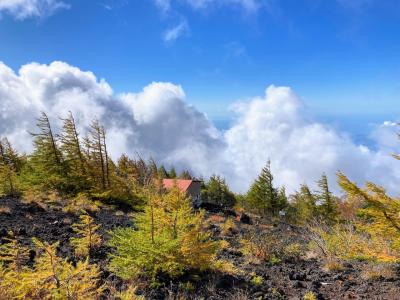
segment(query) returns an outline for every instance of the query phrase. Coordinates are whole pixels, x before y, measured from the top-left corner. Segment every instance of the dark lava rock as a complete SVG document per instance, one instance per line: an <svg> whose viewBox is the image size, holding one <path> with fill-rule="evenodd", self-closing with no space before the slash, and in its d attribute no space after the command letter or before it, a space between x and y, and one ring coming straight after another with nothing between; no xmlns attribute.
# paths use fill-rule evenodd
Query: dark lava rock
<svg viewBox="0 0 400 300"><path fill-rule="evenodd" d="M26 235L26 233L27 233L25 228L23 227L19 227L21 228L17 229L17 235L21 235L22 236Z"/></svg>
<svg viewBox="0 0 400 300"><path fill-rule="evenodd" d="M295 288L307 288L307 284L305 282L301 281L296 281L291 285Z"/></svg>
<svg viewBox="0 0 400 300"><path fill-rule="evenodd" d="M7 237L8 235L8 233L6 229L5 228L1 228L0 231L0 238L3 237Z"/></svg>
<svg viewBox="0 0 400 300"><path fill-rule="evenodd" d="M235 281L235 277L231 275L223 275L217 280L216 287L218 289L229 289L234 285Z"/></svg>
<svg viewBox="0 0 400 300"><path fill-rule="evenodd" d="M294 280L305 281L307 277L307 275L302 273L291 272L289 275L289 279L292 280Z"/></svg>
<svg viewBox="0 0 400 300"><path fill-rule="evenodd" d="M251 219L247 214L243 213L242 213L240 217L240 222L244 223L245 224L251 224Z"/></svg>

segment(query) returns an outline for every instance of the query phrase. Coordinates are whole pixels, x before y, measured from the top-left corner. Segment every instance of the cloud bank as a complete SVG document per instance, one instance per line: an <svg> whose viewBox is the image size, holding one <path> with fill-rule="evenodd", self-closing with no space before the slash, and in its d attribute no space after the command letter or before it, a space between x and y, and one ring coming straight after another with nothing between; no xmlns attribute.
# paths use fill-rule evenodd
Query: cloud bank
<svg viewBox="0 0 400 300"><path fill-rule="evenodd" d="M55 0L0 0L0 17L2 12L8 13L17 19L21 20L29 18L40 18L49 16L61 9L65 9L69 8L69 5L61 1Z"/></svg>
<svg viewBox="0 0 400 300"><path fill-rule="evenodd" d="M366 180L373 180L383 185L393 192L398 192L400 170L389 154L396 152L395 125L387 121L370 134L376 140L377 150L355 144L348 135L341 133L326 125L316 122L309 115L303 102L289 87L268 86L264 95L234 105L235 121L231 128L223 132L218 130L208 118L187 102L182 86L164 82L153 82L136 93L115 94L105 80L100 80L91 72L86 72L62 62L54 62L48 65L33 63L25 65L16 73L4 64L0 62L0 135L7 136L21 150L29 152L31 148L31 139L27 131L34 129L35 119L41 110L48 112L57 128L61 125L58 117L64 117L69 110L73 112L78 122L80 133L85 132L92 118L98 117L107 128L109 149L115 159L123 152L133 156L137 152L167 165L174 164L178 169L187 168L197 175L209 176L214 173L224 175L235 191L244 192L269 158L272 162L272 168L277 184L286 186L289 191L294 191L302 183L313 185L324 171L334 183L336 171L341 170L360 183Z"/></svg>

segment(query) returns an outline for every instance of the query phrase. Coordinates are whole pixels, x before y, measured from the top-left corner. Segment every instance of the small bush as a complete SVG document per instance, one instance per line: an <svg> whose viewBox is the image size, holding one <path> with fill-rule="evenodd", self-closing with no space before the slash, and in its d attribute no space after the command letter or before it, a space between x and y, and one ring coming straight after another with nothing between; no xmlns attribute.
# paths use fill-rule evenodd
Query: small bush
<svg viewBox="0 0 400 300"><path fill-rule="evenodd" d="M229 261L220 259L215 262L214 267L215 270L224 273L234 275L239 274L239 271L233 263Z"/></svg>
<svg viewBox="0 0 400 300"><path fill-rule="evenodd" d="M317 298L315 294L311 291L309 291L305 293L303 297L303 300L317 300Z"/></svg>
<svg viewBox="0 0 400 300"><path fill-rule="evenodd" d="M248 237L241 240L242 251L245 256L251 261L268 262L274 261L276 264L276 260L283 256L283 249L285 245L280 239L272 234L266 233L260 233L252 232Z"/></svg>
<svg viewBox="0 0 400 300"><path fill-rule="evenodd" d="M330 261L326 261L323 268L325 271L330 272L342 271L344 268L342 262L338 260L328 260Z"/></svg>
<svg viewBox="0 0 400 300"><path fill-rule="evenodd" d="M283 251L284 253L284 258L287 260L292 260L296 261L300 259L303 255L304 257L305 251L304 246L299 243L291 243L286 246L285 246Z"/></svg>
<svg viewBox="0 0 400 300"><path fill-rule="evenodd" d="M383 278L384 279L388 279L395 278L396 276L396 271L393 265L391 264L367 264L363 269L361 275L362 278L366 280L374 280Z"/></svg>
<svg viewBox="0 0 400 300"><path fill-rule="evenodd" d="M221 226L222 232L220 232L224 235L230 235L236 232L237 232L237 228L235 223L232 218L228 218Z"/></svg>
<svg viewBox="0 0 400 300"><path fill-rule="evenodd" d="M85 213L80 216L80 223L72 225L73 231L77 233L79 237L73 238L70 239L71 244L75 249L75 254L79 257L85 257L89 255L93 249L101 245L101 238L97 231L101 225L96 225L92 217L86 213Z"/></svg>
<svg viewBox="0 0 400 300"><path fill-rule="evenodd" d="M6 299L97 299L97 296L102 293L104 287L99 284L100 271L97 266L89 264L88 260L79 262L74 266L66 260L61 258L56 255L56 251L57 243L52 245L33 239L38 254L33 267L28 267L19 261L27 259L26 251L14 240L8 244L14 247L2 247L0 250L0 295Z"/></svg>
<svg viewBox="0 0 400 300"><path fill-rule="evenodd" d="M78 213L82 211L83 210L84 211L95 212L99 210L99 207L97 203L87 197L87 195L80 193L75 197L71 199L68 200L67 205L63 207L63 211L65 212L72 213Z"/></svg>
<svg viewBox="0 0 400 300"><path fill-rule="evenodd" d="M139 296L135 293L137 292L137 287L132 285L126 289L126 290L118 292L115 293L115 297L118 299L123 300L145 300L145 297L143 296Z"/></svg>
<svg viewBox="0 0 400 300"><path fill-rule="evenodd" d="M141 275L147 275L154 279L158 273L165 273L172 277L180 275L191 269L197 269L202 270L212 268L215 262L217 252L219 247L218 243L211 240L210 233L205 230L203 225L204 219L204 214L193 212L190 200L177 188L173 188L166 195L151 194L144 213L136 219L137 230L130 228L120 228L113 230L109 245L115 248L115 252L111 254L110 269L123 279L133 279Z"/></svg>
<svg viewBox="0 0 400 300"><path fill-rule="evenodd" d="M251 282L253 285L258 286L263 284L264 280L262 276L260 276L256 275L252 277Z"/></svg>

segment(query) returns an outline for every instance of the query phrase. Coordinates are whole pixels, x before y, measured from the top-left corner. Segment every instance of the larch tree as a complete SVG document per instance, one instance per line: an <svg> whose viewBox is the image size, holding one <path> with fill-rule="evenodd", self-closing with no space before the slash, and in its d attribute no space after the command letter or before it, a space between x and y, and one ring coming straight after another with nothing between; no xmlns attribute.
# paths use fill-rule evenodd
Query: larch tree
<svg viewBox="0 0 400 300"><path fill-rule="evenodd" d="M60 149L64 155L64 159L68 167L68 177L71 184L78 190L82 190L88 187L87 177L86 162L78 132L76 127L76 123L74 117L70 111L68 117L64 119L62 119L63 123L63 130L60 136L60 142L61 144Z"/></svg>
<svg viewBox="0 0 400 300"><path fill-rule="evenodd" d="M255 209L259 212L265 214L270 214L273 216L277 216L279 212L283 207L278 195L278 190L274 187L273 182L273 177L270 166L270 160L267 164L263 169L258 177L251 186L248 192L247 196L247 200L250 207L251 208Z"/></svg>
<svg viewBox="0 0 400 300"><path fill-rule="evenodd" d="M172 166L169 172L168 171L169 176L168 177L172 179L178 178L177 177L177 173L175 167Z"/></svg>
<svg viewBox="0 0 400 300"><path fill-rule="evenodd" d="M31 156L30 162L31 164L32 176L30 176L31 182L41 187L63 191L65 188L65 179L66 171L62 153L59 148L59 142L57 137L53 132L49 119L46 113L42 112L41 116L37 120L38 133L31 133L34 139L34 150Z"/></svg>
<svg viewBox="0 0 400 300"><path fill-rule="evenodd" d="M158 169L158 177L162 179L168 178L168 173L165 168L164 165L161 165Z"/></svg>
<svg viewBox="0 0 400 300"><path fill-rule="evenodd" d="M113 231L109 245L116 248L110 256L110 269L123 279L132 279L145 274L155 279L160 272L168 274L172 277L177 276L191 269L204 269L211 268L215 262L218 244L211 240L209 232L204 228L203 223L204 218L203 214L194 212L191 207L191 202L184 193L176 187L165 193L160 193L155 189L148 194L148 200L143 214L136 218L135 222L137 229L129 228L120 228Z"/></svg>
<svg viewBox="0 0 400 300"><path fill-rule="evenodd" d="M201 198L203 201L219 205L226 207L232 207L235 203L235 196L230 190L224 179L216 175L212 175L209 180L204 186L201 193Z"/></svg>
<svg viewBox="0 0 400 300"><path fill-rule="evenodd" d="M181 172L179 176L179 179L184 179L189 180L193 179L193 177L189 171L187 170L185 170Z"/></svg>
<svg viewBox="0 0 400 300"><path fill-rule="evenodd" d="M333 222L337 220L338 215L337 206L337 200L332 193L329 188L328 179L325 173L321 176L321 179L317 182L319 189L317 192L317 198L319 202L320 203L319 208L321 215L324 219L325 220L329 222Z"/></svg>
<svg viewBox="0 0 400 300"><path fill-rule="evenodd" d="M300 190L295 193L291 198L291 206L294 210L294 217L296 222L301 223L305 223L319 216L319 211L317 207L317 197L312 193L310 189L307 185L303 184L300 188Z"/></svg>
<svg viewBox="0 0 400 300"><path fill-rule="evenodd" d="M7 138L5 138L0 140L0 194L14 196L18 194L18 180L17 176L20 171L22 163L18 153L11 145Z"/></svg>
<svg viewBox="0 0 400 300"><path fill-rule="evenodd" d="M85 142L86 152L89 158L89 168L92 176L97 187L101 191L105 191L109 184L109 164L107 150L105 142L105 130L97 119L96 119L91 122L89 132L89 136L85 138Z"/></svg>

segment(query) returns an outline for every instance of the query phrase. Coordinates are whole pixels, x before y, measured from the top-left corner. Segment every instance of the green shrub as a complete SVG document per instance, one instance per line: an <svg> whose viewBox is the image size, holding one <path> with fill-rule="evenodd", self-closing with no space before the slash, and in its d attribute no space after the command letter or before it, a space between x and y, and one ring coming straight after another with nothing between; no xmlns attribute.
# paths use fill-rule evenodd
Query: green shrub
<svg viewBox="0 0 400 300"><path fill-rule="evenodd" d="M141 274L145 274L154 278L160 271L172 277L180 275L189 269L197 269L204 270L212 267L214 263L219 244L211 240L209 232L205 231L202 225L204 217L202 213L193 213L190 202L185 194L175 187L163 196L156 193L150 194L148 203L143 214L136 219L137 230L130 228L119 228L113 231L109 245L115 248L115 252L110 255L110 269L123 279L130 279L135 278Z"/></svg>

